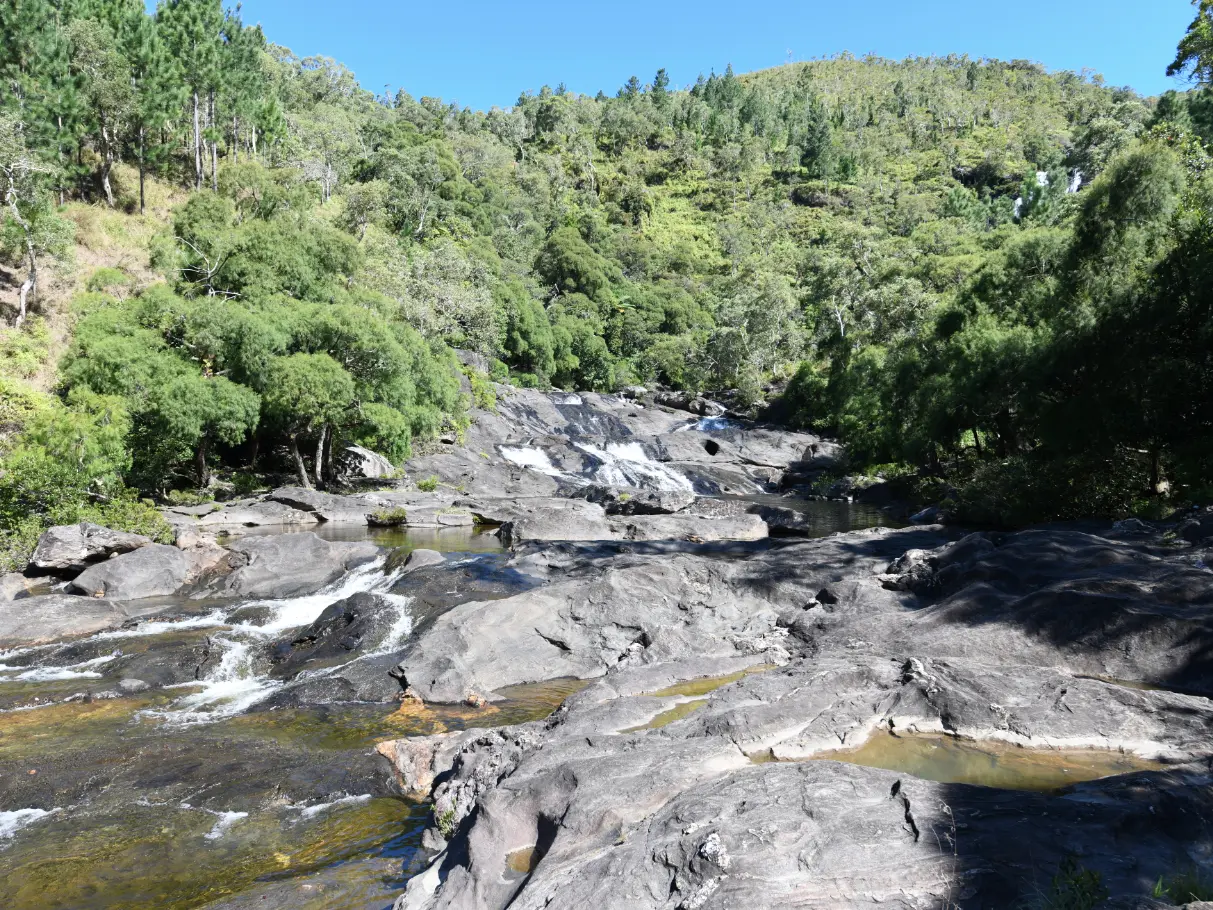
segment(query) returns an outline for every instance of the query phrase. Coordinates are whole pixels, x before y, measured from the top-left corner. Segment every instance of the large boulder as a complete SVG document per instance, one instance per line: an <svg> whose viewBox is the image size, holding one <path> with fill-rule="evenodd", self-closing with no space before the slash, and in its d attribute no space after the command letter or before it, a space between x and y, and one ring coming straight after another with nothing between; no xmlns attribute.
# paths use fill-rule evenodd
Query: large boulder
<svg viewBox="0 0 1213 910"><path fill-rule="evenodd" d="M726 408L718 403L690 393L673 391L669 392L660 391L653 394L654 403L669 408L688 412L703 417L711 417L720 416L726 413Z"/></svg>
<svg viewBox="0 0 1213 910"><path fill-rule="evenodd" d="M197 520L196 527L212 531L221 529L230 531L238 528L306 526L319 523L321 519L313 512L295 508L284 503L272 501L234 503L204 516Z"/></svg>
<svg viewBox="0 0 1213 910"><path fill-rule="evenodd" d="M347 659L355 653L364 653L385 644L393 631L402 629L402 610L406 608L399 599L366 592L360 592L327 607L313 623L274 643L270 648L270 660L275 666L275 672L281 675L293 675L310 664L322 665L341 659Z"/></svg>
<svg viewBox="0 0 1213 910"><path fill-rule="evenodd" d="M88 522L72 525L51 527L41 535L29 564L29 572L37 574L53 574L71 577L85 570L89 565L106 560L117 554L126 553L151 544L152 540L144 536L113 530Z"/></svg>
<svg viewBox="0 0 1213 910"><path fill-rule="evenodd" d="M511 515L502 525L499 533L503 544L509 548L528 541L582 541L611 539L615 536L602 506L582 500L544 499L540 500L521 500L498 513Z"/></svg>
<svg viewBox="0 0 1213 910"><path fill-rule="evenodd" d="M152 544L119 556L87 569L68 584L69 591L91 597L129 600L176 594L185 585L190 573L191 564L186 552L175 547L157 544Z"/></svg>
<svg viewBox="0 0 1213 910"><path fill-rule="evenodd" d="M360 446L349 446L346 450L345 464L347 475L356 478L378 479L395 477L398 473L396 466L386 457Z"/></svg>
<svg viewBox="0 0 1213 910"><path fill-rule="evenodd" d="M244 538L233 543L229 548L232 555L242 563L225 577L214 579L199 593L217 596L274 599L293 597L311 593L334 581L354 566L372 560L379 550L371 543L329 542L310 532L270 536Z"/></svg>

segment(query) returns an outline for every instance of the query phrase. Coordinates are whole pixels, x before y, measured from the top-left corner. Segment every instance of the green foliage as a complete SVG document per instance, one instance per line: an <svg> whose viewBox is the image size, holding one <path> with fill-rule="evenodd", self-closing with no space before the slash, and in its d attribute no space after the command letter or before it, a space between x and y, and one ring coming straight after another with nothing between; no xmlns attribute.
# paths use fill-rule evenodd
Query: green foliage
<svg viewBox="0 0 1213 910"><path fill-rule="evenodd" d="M1038 900L1029 905L1037 910L1093 910L1111 895L1103 884L1100 874L1081 866L1073 857L1067 857L1061 864L1051 883L1049 890L1041 895Z"/></svg>
<svg viewBox="0 0 1213 910"><path fill-rule="evenodd" d="M463 371L469 382L472 393L472 399L474 406L483 410L496 411L497 396L492 382L483 374L473 367L466 367Z"/></svg>
<svg viewBox="0 0 1213 910"><path fill-rule="evenodd" d="M28 321L19 329L0 328L0 379L29 379L37 373L49 356L50 336L45 320L35 318ZM0 415L4 405L0 404Z"/></svg>
<svg viewBox="0 0 1213 910"><path fill-rule="evenodd" d="M378 510L367 516L368 524L381 527L394 527L402 525L407 522L407 510L401 506L395 508Z"/></svg>
<svg viewBox="0 0 1213 910"><path fill-rule="evenodd" d="M455 834L455 808L450 808L439 815L436 820L436 826L443 837L449 840Z"/></svg>
<svg viewBox="0 0 1213 910"><path fill-rule="evenodd" d="M293 470L326 483L342 446L358 442L401 461L419 440L466 422L453 348L475 350L523 386L611 390L637 381L700 392L731 389L746 404L790 377L780 408L790 421L842 436L857 463L907 463L958 484L969 514L1019 520L1088 510L1117 515L1153 491L1201 485L1211 439L1210 194L1203 140L1213 135L1213 88L1166 95L1156 104L1083 75L960 55L895 61L842 55L740 76L729 69L674 92L665 71L594 98L545 87L506 110L476 112L432 98L375 98L337 61L293 56L213 0L165 0L151 16L139 4L24 1L0 13L0 74L14 90L0 99L0 154L15 203L0 222L0 256L15 266L68 246L56 198L113 202L108 176L121 161L195 189L153 243L153 263L168 282L137 294L112 270L95 273L75 307L79 322L62 369L62 389L119 400L129 421L121 479L147 492L205 485L211 462L228 470ZM1208 80L1210 4L1203 0L1172 68ZM0 341L17 377L35 375L37 330ZM493 407L492 385L470 374L473 404ZM1106 484L1064 483L1069 472L1103 467Z"/></svg>
<svg viewBox="0 0 1213 910"><path fill-rule="evenodd" d="M1153 890L1153 897L1178 905L1204 901L1213 901L1213 882L1203 870L1195 867L1177 875L1160 877Z"/></svg>
<svg viewBox="0 0 1213 910"><path fill-rule="evenodd" d="M1097 454L1055 457L1035 453L981 464L961 488L956 502L950 505L958 521L969 525L1019 527L1033 523L1092 518L1121 519L1134 514L1141 498L1149 487L1149 465L1134 453L1121 451L1102 457Z"/></svg>
<svg viewBox="0 0 1213 910"><path fill-rule="evenodd" d="M86 282L86 289L91 292L111 292L115 290L122 290L128 288L131 283L131 278L125 273L119 269L107 267L96 269Z"/></svg>
<svg viewBox="0 0 1213 910"><path fill-rule="evenodd" d="M87 520L119 529L142 533L159 540L171 540L172 533L159 514L122 487L121 476L131 462L124 442L131 423L121 400L78 390L71 395L66 405L53 399L28 398L20 416L21 432L0 443L0 568L4 571L23 569L40 533L48 526Z"/></svg>
<svg viewBox="0 0 1213 910"><path fill-rule="evenodd" d="M429 493L436 491L439 485L439 480L436 475L417 480L416 486L420 491Z"/></svg>

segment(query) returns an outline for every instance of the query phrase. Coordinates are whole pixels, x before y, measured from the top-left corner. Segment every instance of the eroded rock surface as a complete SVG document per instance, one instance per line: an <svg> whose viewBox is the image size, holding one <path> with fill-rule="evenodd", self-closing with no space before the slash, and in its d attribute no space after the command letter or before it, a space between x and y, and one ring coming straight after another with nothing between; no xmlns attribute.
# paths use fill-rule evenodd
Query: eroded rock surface
<svg viewBox="0 0 1213 910"><path fill-rule="evenodd" d="M381 746L401 789L433 798L435 825L426 842L442 850L396 908L628 906L659 908L926 906L1014 907L1039 897L1068 855L1123 901L1147 897L1159 876L1207 859L1213 836L1213 667L1210 663L1213 574L1146 538L1133 543L1065 529L949 539L941 528L851 533L824 540L715 545L569 543L522 548L514 562L550 582L543 588L502 601L457 605L422 632L399 668L409 686L426 700L459 701L510 683L572 675L598 679L546 721L480 733L455 733ZM897 771L855 765L873 744L906 764ZM930 757L950 743L973 743L979 761ZM1109 777L1066 787L1070 774ZM926 752L898 759L899 751L926 742Z"/></svg>
<svg viewBox="0 0 1213 910"><path fill-rule="evenodd" d="M214 581L201 592L209 596L260 598L285 598L311 592L334 580L353 567L374 558L379 550L372 544L325 541L311 532L271 536L242 538L231 544L229 550L244 563L226 575Z"/></svg>
<svg viewBox="0 0 1213 910"><path fill-rule="evenodd" d="M74 576L93 564L107 559L117 554L126 553L152 543L150 539L144 536L117 531L87 522L81 522L74 525L52 527L43 533L38 542L30 562L30 569L36 573Z"/></svg>

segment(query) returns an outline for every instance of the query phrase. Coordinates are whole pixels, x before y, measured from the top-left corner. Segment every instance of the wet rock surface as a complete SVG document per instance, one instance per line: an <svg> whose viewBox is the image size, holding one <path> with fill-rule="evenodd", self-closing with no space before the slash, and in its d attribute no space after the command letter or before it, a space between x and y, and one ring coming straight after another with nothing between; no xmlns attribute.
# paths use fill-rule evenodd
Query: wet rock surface
<svg viewBox="0 0 1213 910"><path fill-rule="evenodd" d="M1121 906L1144 907L1158 878L1209 866L1213 849L1213 574L1206 567L1201 516L1182 515L1165 527L1143 522L976 535L934 525L891 530L847 503L813 503L777 494L844 462L830 442L733 420L691 400L668 408L639 390L630 398L509 391L465 435L411 461L407 481L347 494L286 487L262 498L171 511L178 548L96 549L73 582L75 591L0 602L0 810L25 810L31 826L0 846L0 872L30 908L51 888L65 906L142 889L166 907L346 906L353 880L375 907L401 892L398 908L611 907L1021 907L1047 898L1059 883L1093 881ZM76 893L38 870L51 849L95 877ZM193 866L245 871L239 885L213 893ZM134 862L149 838L162 846L155 862ZM362 820L353 827L324 827L329 816ZM477 536L472 525L499 526L498 537ZM412 809L382 798L407 794Z"/></svg>
<svg viewBox="0 0 1213 910"><path fill-rule="evenodd" d="M231 544L228 549L241 561L239 567L204 587L200 594L223 597L272 598L290 597L313 591L334 580L350 569L375 557L378 549L371 543L348 543L327 541L313 534L303 534L243 538Z"/></svg>
<svg viewBox="0 0 1213 910"><path fill-rule="evenodd" d="M1015 907L1049 892L1066 857L1078 856L1073 868L1094 873L1109 895L1146 899L1158 877L1203 861L1213 837L1213 754L1212 574L1148 533L1130 542L1067 529L967 537L926 529L850 533L829 539L706 546L652 545L653 553L619 544L531 545L514 558L551 582L536 592L496 603L508 632L486 635L488 605L456 606L420 635L399 668L412 689L429 700L454 700L515 680L577 674L598 679L544 723L381 745L399 788L417 795L428 787L440 824L428 840L438 857L410 886L396 907L641 907L930 906ZM749 659L770 669L738 677L734 662Z"/></svg>

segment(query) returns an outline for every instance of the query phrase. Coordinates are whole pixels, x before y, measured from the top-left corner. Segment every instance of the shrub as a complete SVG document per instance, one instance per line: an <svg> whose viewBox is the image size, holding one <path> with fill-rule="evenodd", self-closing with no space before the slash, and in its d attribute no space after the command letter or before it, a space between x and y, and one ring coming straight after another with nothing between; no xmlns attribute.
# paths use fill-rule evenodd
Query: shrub
<svg viewBox="0 0 1213 910"><path fill-rule="evenodd" d="M1110 896L1108 890L1104 887L1100 874L1081 866L1070 856L1063 861L1051 882L1050 889L1030 905L1038 910L1093 910Z"/></svg>
<svg viewBox="0 0 1213 910"><path fill-rule="evenodd" d="M86 283L86 290L90 292L110 292L117 290L128 289L132 283L132 279L119 269L108 267L102 267L93 272Z"/></svg>
<svg viewBox="0 0 1213 910"><path fill-rule="evenodd" d="M1183 873L1168 877L1160 877L1153 891L1154 898L1163 899L1179 905L1184 905L1196 902L1213 901L1213 881L1209 880L1201 870L1194 868Z"/></svg>
<svg viewBox="0 0 1213 910"><path fill-rule="evenodd" d="M970 480L961 487L952 511L960 523L975 525L1018 527L1034 523L1092 518L1120 519L1132 514L1149 482L1147 466L1130 453L1119 453L1113 458L1100 458L1092 456L1050 457L1038 455L1014 457L980 466Z"/></svg>
<svg viewBox="0 0 1213 910"><path fill-rule="evenodd" d="M405 524L407 520L407 511L403 506L387 509L381 509L369 515L367 520L369 525L377 527L396 527Z"/></svg>
<svg viewBox="0 0 1213 910"><path fill-rule="evenodd" d="M436 491L439 485L439 480L437 476L431 476L417 481L417 488L423 492L432 492Z"/></svg>

